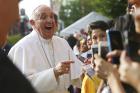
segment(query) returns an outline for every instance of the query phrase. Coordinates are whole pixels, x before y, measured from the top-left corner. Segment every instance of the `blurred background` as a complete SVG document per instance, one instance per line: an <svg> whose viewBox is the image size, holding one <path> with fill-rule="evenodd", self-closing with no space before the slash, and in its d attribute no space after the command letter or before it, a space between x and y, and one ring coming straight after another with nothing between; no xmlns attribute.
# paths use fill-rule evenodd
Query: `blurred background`
<svg viewBox="0 0 140 93"><path fill-rule="evenodd" d="M20 22L16 24L16 25L9 34L8 43L12 45L14 44L20 39L32 31L32 29L29 23L29 20L32 12L37 6L41 4L45 4L51 7L57 15L58 17L59 27L57 33L56 31L56 35L64 36L68 36L71 34L77 33L81 31L81 29L86 29L86 25L90 23L92 20L92 22L100 19L107 21L109 19L114 19L117 17L126 13L127 0L22 0L19 5L20 9L19 11L20 15Z"/></svg>

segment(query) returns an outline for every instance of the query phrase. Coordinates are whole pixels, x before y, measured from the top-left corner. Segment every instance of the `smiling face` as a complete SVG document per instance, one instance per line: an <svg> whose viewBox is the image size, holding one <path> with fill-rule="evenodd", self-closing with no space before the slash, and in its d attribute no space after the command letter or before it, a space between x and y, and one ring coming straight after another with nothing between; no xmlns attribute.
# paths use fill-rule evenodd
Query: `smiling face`
<svg viewBox="0 0 140 93"><path fill-rule="evenodd" d="M13 26L15 22L19 19L18 12L18 4L19 0L11 0L13 1L7 0L0 0L0 47L3 47L6 42L7 38L7 36L12 26L12 24Z"/></svg>
<svg viewBox="0 0 140 93"><path fill-rule="evenodd" d="M42 37L46 39L51 39L54 33L56 28L56 24L54 18L54 14L50 8L45 5L42 5L37 8L36 9L33 14L34 17L33 18L31 21L31 24L35 30L37 30Z"/></svg>

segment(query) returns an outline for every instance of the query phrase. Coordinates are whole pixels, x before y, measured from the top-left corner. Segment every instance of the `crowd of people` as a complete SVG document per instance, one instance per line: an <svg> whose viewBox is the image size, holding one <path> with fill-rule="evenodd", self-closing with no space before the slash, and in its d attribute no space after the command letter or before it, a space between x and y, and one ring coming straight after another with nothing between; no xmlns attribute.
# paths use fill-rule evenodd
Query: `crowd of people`
<svg viewBox="0 0 140 93"><path fill-rule="evenodd" d="M39 5L32 13L31 19L29 21L32 27L33 31L29 34L16 43L10 50L7 56L3 49L6 43L7 36L9 32L11 27L17 22L18 18L18 4L19 0L11 0L13 1L5 0L0 0L0 20L1 18L0 25L0 63L0 75L0 88L2 93L10 93L8 92L17 93L79 93L140 93L140 67L139 58L140 52L139 48L140 20L139 21L140 13L140 0L128 0L129 6L127 9L127 14L123 16L118 17L114 22L111 21L107 22L100 20L90 23L86 32L82 28L81 32L84 33L83 35L75 34L66 39L62 38L53 34L57 31L58 25L57 17L51 8L46 5ZM124 50L115 49L112 51L108 51L108 42L106 32L109 28L111 32L112 31L118 31L122 34L124 46ZM131 40L135 41L136 45L133 49L129 49ZM115 57L119 58L119 64L113 64L114 59ZM130 54L130 52L136 50L135 56ZM136 59L132 58L138 56ZM12 12L9 12L9 8ZM134 49L138 47L138 50ZM103 47L103 51L101 47ZM4 19L7 18L7 20Z"/></svg>

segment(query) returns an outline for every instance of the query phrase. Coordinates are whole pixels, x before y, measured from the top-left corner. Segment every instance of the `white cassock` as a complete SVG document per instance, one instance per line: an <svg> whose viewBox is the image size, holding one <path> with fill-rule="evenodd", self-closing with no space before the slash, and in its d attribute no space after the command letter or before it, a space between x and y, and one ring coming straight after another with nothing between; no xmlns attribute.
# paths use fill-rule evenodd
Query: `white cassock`
<svg viewBox="0 0 140 93"><path fill-rule="evenodd" d="M40 93L68 93L67 91L67 87L70 85L71 81L71 80L79 78L81 74L82 63L78 60L72 51L66 40L59 37L55 36L50 40L43 39L36 31L32 31L31 33L22 39L12 47L9 53L9 56L18 67L30 80L33 85L37 90ZM71 60L75 62L72 64L71 65L71 69L70 74L67 74L60 76L58 80L56 80L53 69L59 62L65 61L66 60Z"/></svg>

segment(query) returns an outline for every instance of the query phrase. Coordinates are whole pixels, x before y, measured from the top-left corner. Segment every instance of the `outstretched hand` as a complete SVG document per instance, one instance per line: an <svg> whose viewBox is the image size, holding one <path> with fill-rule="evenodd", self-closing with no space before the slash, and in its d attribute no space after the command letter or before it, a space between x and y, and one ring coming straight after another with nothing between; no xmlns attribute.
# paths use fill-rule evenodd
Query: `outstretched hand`
<svg viewBox="0 0 140 93"><path fill-rule="evenodd" d="M67 61L65 61L58 63L54 69L54 72L57 79L60 75L67 74L68 74L70 70L70 64L75 62L69 60Z"/></svg>

